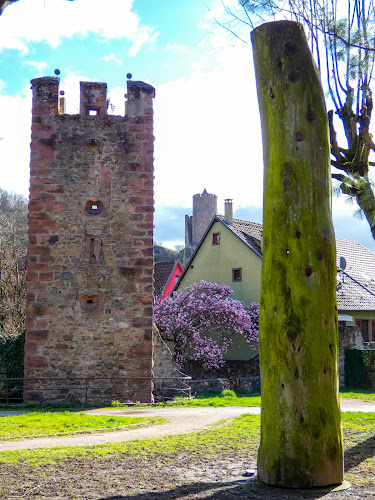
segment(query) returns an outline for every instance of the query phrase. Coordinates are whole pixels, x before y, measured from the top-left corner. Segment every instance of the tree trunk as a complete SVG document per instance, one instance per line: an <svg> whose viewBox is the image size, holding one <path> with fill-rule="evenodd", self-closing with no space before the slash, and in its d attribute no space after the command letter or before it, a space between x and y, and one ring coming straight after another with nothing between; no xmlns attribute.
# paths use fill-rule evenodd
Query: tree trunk
<svg viewBox="0 0 375 500"><path fill-rule="evenodd" d="M362 178L359 184L359 189L356 195L356 200L370 226L372 236L375 240L375 197L373 189L372 184L367 175Z"/></svg>
<svg viewBox="0 0 375 500"><path fill-rule="evenodd" d="M337 356L338 347L336 285L335 239L331 216L330 151L327 116L321 83L301 25L291 21L280 21L261 25L252 32L252 38L263 139L264 166L263 261L260 314L260 357L262 388L261 438L258 456L258 478L269 484L293 488L320 486L341 483L343 479L343 456L341 418L338 395Z"/></svg>

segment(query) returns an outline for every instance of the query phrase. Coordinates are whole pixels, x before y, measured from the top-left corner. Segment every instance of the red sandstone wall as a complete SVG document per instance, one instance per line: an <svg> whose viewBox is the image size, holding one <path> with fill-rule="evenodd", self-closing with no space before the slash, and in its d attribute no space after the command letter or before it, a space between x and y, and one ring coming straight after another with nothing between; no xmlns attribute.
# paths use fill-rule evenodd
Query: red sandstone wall
<svg viewBox="0 0 375 500"><path fill-rule="evenodd" d="M82 82L80 115L58 114L58 78L36 78L32 82L33 95L29 219L29 242L27 276L27 314L25 352L25 401L85 401L85 391L75 388L79 384L83 385L85 377L104 378L91 381L87 401L119 399L151 401L151 382L108 380L107 377L150 377L152 373L153 222L153 108L154 88L142 82L128 82L126 117L108 116L106 112L106 84ZM56 379L30 381L29 378Z"/></svg>

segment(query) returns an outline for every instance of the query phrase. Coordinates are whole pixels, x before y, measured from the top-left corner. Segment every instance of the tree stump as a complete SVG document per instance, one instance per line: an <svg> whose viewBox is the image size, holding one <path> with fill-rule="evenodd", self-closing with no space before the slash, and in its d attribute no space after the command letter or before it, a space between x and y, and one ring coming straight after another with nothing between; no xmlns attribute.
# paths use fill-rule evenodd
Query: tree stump
<svg viewBox="0 0 375 500"><path fill-rule="evenodd" d="M263 261L260 310L260 356L262 392L261 437L258 459L258 478L267 483L276 486L300 488L336 484L343 482L343 455L341 418L338 395L337 359L338 345L336 290L336 261L335 240L331 214L330 150L327 115L320 78L305 37L302 25L291 21L278 21L261 25L251 33L263 136L264 166Z"/></svg>

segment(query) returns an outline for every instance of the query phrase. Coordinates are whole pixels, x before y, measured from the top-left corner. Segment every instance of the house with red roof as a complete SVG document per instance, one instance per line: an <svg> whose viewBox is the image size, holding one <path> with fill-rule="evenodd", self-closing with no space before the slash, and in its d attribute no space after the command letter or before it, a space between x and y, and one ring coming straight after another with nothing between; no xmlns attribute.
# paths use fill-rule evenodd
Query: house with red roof
<svg viewBox="0 0 375 500"><path fill-rule="evenodd" d="M203 280L230 286L234 292L234 298L242 301L247 305L260 300L261 272L263 254L261 244L263 228L261 224L233 218L232 213L233 208L231 200L225 200L225 215L215 215L209 225L177 282L175 289L182 289L191 284ZM356 325L360 328L365 344L369 342L375 342L375 254L355 241L336 239L337 259L337 299L339 324L343 326L351 326ZM237 352L230 352L231 359L249 359L250 351L242 348Z"/></svg>
<svg viewBox="0 0 375 500"><path fill-rule="evenodd" d="M168 261L166 262L159 262L154 264L154 303L159 303L171 294L178 280L182 274L183 270L179 262L180 261Z"/></svg>

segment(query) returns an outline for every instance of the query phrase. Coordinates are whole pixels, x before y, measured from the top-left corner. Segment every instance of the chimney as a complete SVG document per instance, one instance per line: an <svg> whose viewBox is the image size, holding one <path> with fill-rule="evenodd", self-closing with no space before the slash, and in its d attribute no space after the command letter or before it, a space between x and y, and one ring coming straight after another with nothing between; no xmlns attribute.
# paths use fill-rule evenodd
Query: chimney
<svg viewBox="0 0 375 500"><path fill-rule="evenodd" d="M230 224L234 223L233 222L233 200L231 199L225 199L224 208L224 216L226 221Z"/></svg>

